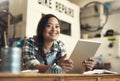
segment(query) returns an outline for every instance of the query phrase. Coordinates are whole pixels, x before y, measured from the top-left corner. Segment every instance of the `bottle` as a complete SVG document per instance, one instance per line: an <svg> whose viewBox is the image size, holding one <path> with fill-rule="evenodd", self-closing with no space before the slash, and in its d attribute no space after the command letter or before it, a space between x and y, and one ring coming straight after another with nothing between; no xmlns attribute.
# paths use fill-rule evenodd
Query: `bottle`
<svg viewBox="0 0 120 81"><path fill-rule="evenodd" d="M100 54L99 58L98 58L100 66L104 66L104 58L102 54Z"/></svg>

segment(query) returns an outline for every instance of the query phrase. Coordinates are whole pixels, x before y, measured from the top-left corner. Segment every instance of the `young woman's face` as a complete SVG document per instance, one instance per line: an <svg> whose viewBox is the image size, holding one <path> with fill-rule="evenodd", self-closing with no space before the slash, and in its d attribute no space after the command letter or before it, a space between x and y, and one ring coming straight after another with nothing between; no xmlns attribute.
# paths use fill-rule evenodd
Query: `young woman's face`
<svg viewBox="0 0 120 81"><path fill-rule="evenodd" d="M60 33L60 25L58 21L55 17L53 17L49 18L49 19L43 33L44 40L53 41L58 38L58 37Z"/></svg>

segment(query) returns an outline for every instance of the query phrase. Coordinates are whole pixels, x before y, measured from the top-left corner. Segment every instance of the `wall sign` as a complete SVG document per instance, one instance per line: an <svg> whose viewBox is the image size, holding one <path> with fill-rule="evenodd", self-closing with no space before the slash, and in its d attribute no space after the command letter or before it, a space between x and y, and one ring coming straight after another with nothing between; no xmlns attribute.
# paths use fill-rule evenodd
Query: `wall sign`
<svg viewBox="0 0 120 81"><path fill-rule="evenodd" d="M63 4L54 0L38 0L38 4L43 5L41 6L45 6L51 9L54 9L59 12L65 14L69 16L74 17L74 10L66 5Z"/></svg>

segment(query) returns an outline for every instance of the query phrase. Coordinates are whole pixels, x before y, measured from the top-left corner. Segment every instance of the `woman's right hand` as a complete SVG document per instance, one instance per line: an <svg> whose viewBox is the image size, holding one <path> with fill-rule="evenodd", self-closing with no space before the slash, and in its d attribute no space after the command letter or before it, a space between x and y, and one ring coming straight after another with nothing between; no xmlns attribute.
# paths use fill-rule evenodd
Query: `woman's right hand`
<svg viewBox="0 0 120 81"><path fill-rule="evenodd" d="M73 61L70 59L66 59L67 55L66 53L64 56L63 55L59 61L58 65L60 65L65 72L68 72L72 70L73 68Z"/></svg>

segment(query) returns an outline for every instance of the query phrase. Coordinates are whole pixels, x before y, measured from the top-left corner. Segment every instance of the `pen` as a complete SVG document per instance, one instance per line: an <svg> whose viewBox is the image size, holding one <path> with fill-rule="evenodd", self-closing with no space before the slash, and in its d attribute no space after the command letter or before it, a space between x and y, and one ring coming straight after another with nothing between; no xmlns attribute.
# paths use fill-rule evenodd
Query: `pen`
<svg viewBox="0 0 120 81"><path fill-rule="evenodd" d="M4 30L4 38L5 44L5 48L8 48L7 40L6 33Z"/></svg>

